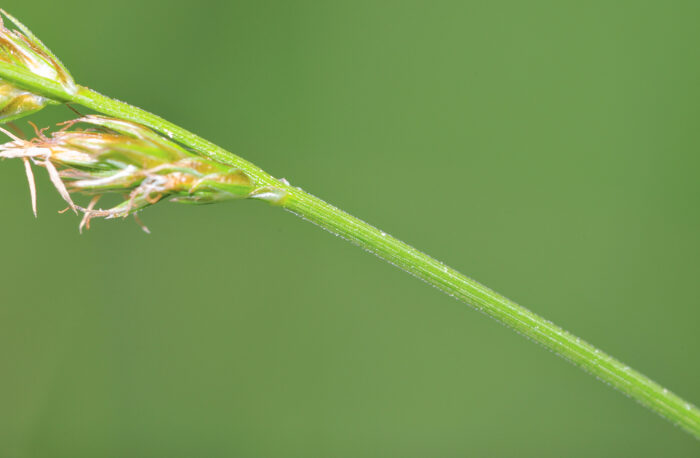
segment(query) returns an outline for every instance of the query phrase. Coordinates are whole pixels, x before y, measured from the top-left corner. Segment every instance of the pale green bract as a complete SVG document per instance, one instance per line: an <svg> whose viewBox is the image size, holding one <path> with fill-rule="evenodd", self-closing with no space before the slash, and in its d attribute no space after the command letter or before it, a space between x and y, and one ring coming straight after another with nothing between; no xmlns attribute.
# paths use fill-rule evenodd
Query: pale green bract
<svg viewBox="0 0 700 458"><path fill-rule="evenodd" d="M57 83L63 87L66 92L75 93L77 88L69 72L50 50L37 38L33 35L29 29L16 19L4 11L0 9L0 61L14 66L18 69L30 72L37 76ZM52 99L23 89L4 79L0 79L0 123L5 123L31 114L51 103L55 103ZM18 30L13 30L6 28L3 16L11 21Z"/></svg>

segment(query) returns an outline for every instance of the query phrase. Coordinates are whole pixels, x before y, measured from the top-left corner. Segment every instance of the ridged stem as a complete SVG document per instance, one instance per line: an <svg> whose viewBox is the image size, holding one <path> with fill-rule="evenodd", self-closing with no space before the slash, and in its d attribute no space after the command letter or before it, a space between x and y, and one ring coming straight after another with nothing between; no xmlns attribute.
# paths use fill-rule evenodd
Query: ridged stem
<svg viewBox="0 0 700 458"><path fill-rule="evenodd" d="M251 163L180 127L144 110L110 98L84 87L79 87L77 93L70 94L51 81L14 69L0 61L0 77L39 94L61 101L75 103L106 115L141 123L175 140L205 156L241 169L261 187L268 186L283 189L287 193L280 205L301 217L375 254L379 257L482 312L549 349L671 421L700 439L700 410L647 377L543 318L390 235L304 191L281 182Z"/></svg>

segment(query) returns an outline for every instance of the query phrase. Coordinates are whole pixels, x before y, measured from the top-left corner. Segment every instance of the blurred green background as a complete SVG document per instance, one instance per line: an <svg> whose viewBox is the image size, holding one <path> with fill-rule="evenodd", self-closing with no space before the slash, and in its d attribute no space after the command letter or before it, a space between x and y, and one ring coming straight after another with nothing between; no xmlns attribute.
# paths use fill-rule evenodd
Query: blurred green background
<svg viewBox="0 0 700 458"><path fill-rule="evenodd" d="M700 130L699 1L486 2L464 1L134 1L11 0L2 6L30 26L62 59L80 83L163 115L422 249L608 351L693 402L699 402ZM694 438L540 347L374 257L285 212L254 201L198 207L161 204L141 215L154 234L145 236L133 221L97 222L81 237L76 216L55 213L64 206L40 171L38 222L33 219L21 163L6 160L0 167L2 257L0 273L0 457L210 457L697 456L700 446ZM57 106L33 118L44 125L73 116Z"/></svg>

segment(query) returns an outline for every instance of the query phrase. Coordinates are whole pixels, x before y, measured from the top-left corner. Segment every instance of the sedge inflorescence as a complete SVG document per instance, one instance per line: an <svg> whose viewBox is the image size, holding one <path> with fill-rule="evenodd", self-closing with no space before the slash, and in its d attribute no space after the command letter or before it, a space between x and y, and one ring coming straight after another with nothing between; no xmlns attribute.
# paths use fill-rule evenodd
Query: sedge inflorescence
<svg viewBox="0 0 700 458"><path fill-rule="evenodd" d="M260 188L241 170L197 155L146 127L132 122L95 115L89 115L60 125L61 129L46 136L45 129L37 130L36 139L24 140L1 128L13 140L0 146L0 158L21 158L24 162L31 193L33 209L36 215L36 194L32 165L45 168L55 188L74 212L83 214L80 229L89 224L91 218L100 217L109 219L131 215L166 198L172 201L197 204L244 198L259 198L274 202L283 198L283 193L264 187ZM95 208L98 200L106 194L124 195L124 201L108 209ZM71 195L77 192L92 196L88 205L82 206L75 203Z"/></svg>
<svg viewBox="0 0 700 458"><path fill-rule="evenodd" d="M49 129L36 129L36 138L28 141L0 128L12 140L0 146L0 158L19 158L23 161L30 187L32 208L36 216L36 190L32 166L39 166L46 169L53 185L74 213L82 213L81 230L95 217L114 218L137 214L142 209L166 198L176 202L203 203L250 197L277 203L284 199L284 192L277 188L259 186L241 170L191 152L172 140L140 124L120 119L91 115L61 124L62 128L49 134L44 133ZM15 18L0 9L0 67L36 80L37 84L60 88L63 94L76 94L78 89L71 75L59 60L31 31ZM0 77L0 124L9 123L11 128L18 130L10 122L38 111L47 105L65 102L47 97L44 92L31 90ZM125 196L122 202L106 209L96 208L99 199L108 193ZM93 197L86 206L76 204L72 196L76 193L88 194ZM15 25L13 29L6 27L5 22Z"/></svg>

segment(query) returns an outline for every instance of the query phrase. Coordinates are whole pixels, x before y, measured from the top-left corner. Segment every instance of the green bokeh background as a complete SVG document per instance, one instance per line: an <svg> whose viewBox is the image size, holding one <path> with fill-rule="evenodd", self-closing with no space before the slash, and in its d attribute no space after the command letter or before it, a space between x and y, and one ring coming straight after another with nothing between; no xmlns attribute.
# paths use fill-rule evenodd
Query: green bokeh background
<svg viewBox="0 0 700 458"><path fill-rule="evenodd" d="M608 351L691 401L700 402L699 334L700 220L700 84L700 3L696 1L496 1L135 1L11 0L1 5L29 25L63 60L80 83L163 115L422 249ZM38 221L33 220L21 164L5 160L0 168L2 258L0 265L0 457L211 457L698 456L700 445L691 436L540 347L374 257L285 212L254 201L200 207L159 204L142 215L154 234L145 236L132 221L95 222L91 231L79 236L76 217L55 212L64 207L41 171ZM70 118L72 113L59 106L33 118L43 124Z"/></svg>

